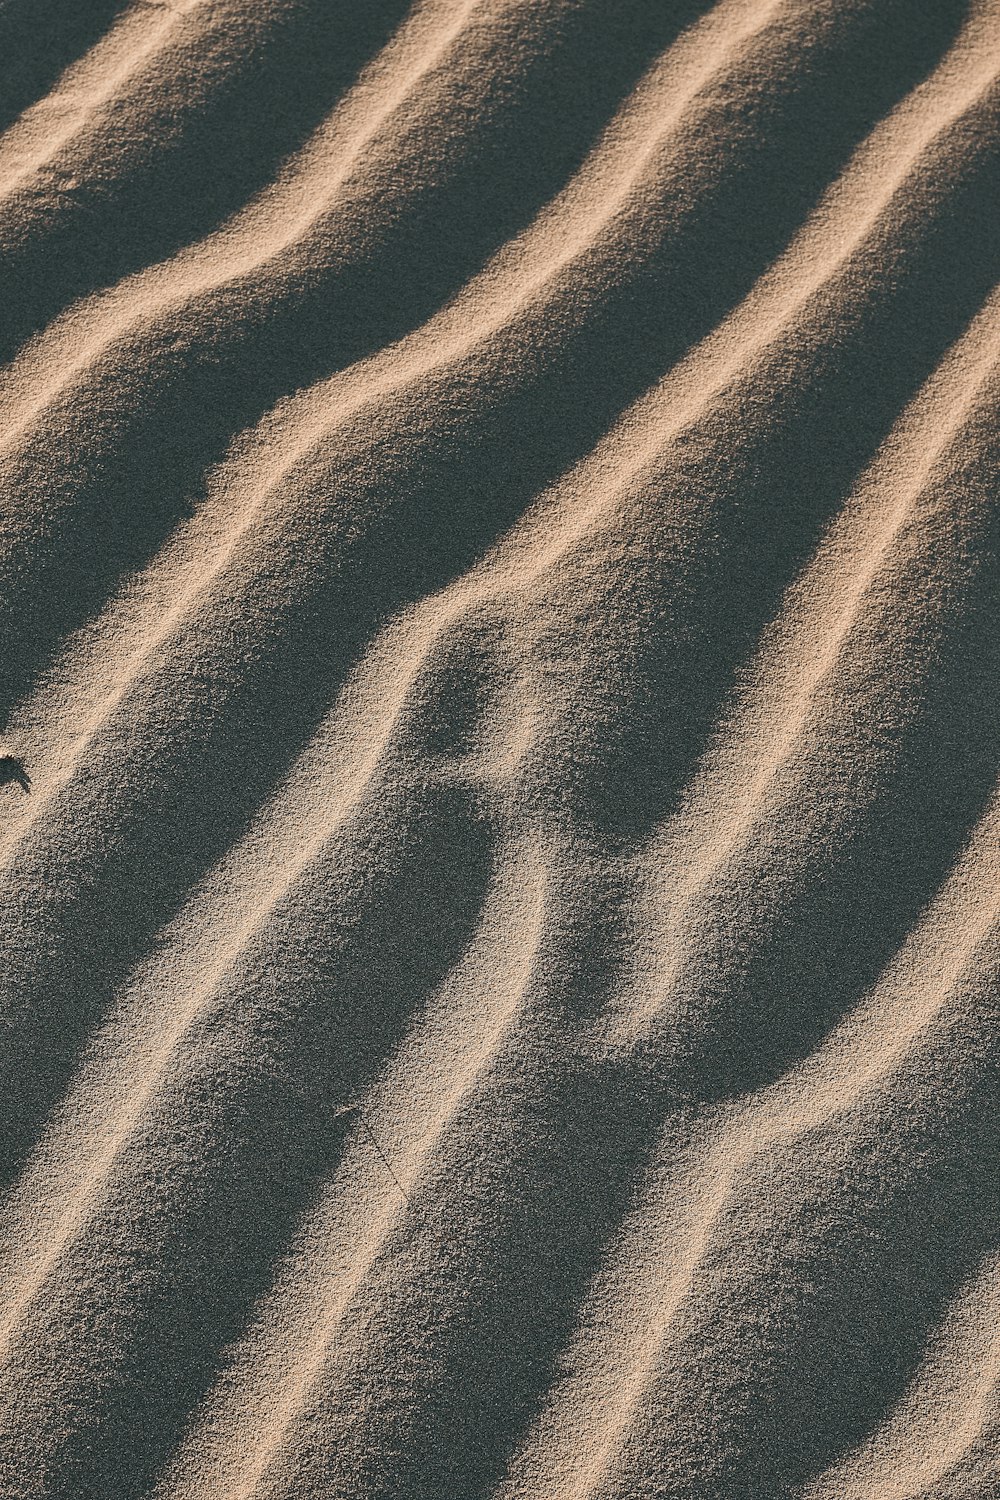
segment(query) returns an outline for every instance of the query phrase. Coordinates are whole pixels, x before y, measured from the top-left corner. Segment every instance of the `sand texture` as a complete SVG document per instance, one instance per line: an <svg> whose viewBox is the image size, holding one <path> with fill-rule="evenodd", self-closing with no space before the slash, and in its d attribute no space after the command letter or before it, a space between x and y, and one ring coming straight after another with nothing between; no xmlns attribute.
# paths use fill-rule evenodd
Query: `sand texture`
<svg viewBox="0 0 1000 1500"><path fill-rule="evenodd" d="M1000 1494L1000 184L1000 0L3 0L0 4L0 1029L0 1500L995 1500Z"/></svg>

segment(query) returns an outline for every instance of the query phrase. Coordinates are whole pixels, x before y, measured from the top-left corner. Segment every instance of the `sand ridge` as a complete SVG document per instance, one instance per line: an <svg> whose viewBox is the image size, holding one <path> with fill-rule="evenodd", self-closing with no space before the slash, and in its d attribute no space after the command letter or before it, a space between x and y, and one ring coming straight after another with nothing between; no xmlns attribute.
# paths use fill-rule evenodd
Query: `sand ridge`
<svg viewBox="0 0 1000 1500"><path fill-rule="evenodd" d="M997 1381L1000 600L996 507L1000 225L1000 5L986 0L914 9L906 0L457 0L96 5L87 23L52 0L0 18L26 59L0 139L0 247L11 289L0 341L4 746L32 778L0 786L0 1007L7 1044L0 1219L0 1497L78 1500L558 1500L982 1500L1000 1480Z"/></svg>

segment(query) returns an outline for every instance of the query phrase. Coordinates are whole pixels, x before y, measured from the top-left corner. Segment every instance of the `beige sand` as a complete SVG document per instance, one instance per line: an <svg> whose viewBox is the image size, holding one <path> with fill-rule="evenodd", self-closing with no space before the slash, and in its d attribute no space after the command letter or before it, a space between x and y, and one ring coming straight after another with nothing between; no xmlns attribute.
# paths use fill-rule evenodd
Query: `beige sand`
<svg viewBox="0 0 1000 1500"><path fill-rule="evenodd" d="M0 9L0 478L2 1001L6 1070L0 1117L0 1500L989 1500L1000 1493L1000 442L1000 0L163 0L8 0Z"/></svg>

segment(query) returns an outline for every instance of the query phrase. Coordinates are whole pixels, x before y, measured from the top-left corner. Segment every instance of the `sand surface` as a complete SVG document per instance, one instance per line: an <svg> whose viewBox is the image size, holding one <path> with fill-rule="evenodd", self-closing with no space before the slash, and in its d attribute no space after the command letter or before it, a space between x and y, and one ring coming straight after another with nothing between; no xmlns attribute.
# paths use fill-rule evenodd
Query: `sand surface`
<svg viewBox="0 0 1000 1500"><path fill-rule="evenodd" d="M1000 441L1000 0L3 0L0 4L0 861L0 1022L0 1500L991 1500L1000 1495Z"/></svg>

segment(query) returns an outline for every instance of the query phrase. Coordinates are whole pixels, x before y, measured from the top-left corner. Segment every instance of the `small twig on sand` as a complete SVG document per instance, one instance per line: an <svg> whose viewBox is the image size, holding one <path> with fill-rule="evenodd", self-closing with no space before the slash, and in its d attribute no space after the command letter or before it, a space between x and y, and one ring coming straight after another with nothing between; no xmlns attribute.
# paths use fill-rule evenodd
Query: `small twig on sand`
<svg viewBox="0 0 1000 1500"><path fill-rule="evenodd" d="M356 1114L359 1118L374 1147L399 1191L410 1207L420 1218L421 1216L413 1200L402 1185L393 1168L391 1163L383 1150L372 1128L358 1105L349 1105L338 1111L338 1117Z"/></svg>

